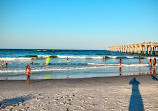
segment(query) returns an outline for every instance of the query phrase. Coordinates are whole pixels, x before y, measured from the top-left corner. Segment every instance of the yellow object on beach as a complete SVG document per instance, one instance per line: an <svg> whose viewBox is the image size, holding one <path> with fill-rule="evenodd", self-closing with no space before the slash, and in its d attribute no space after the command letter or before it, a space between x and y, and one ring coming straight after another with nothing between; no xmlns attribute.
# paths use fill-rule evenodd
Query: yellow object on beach
<svg viewBox="0 0 158 111"><path fill-rule="evenodd" d="M67 75L67 78L69 78L69 75Z"/></svg>
<svg viewBox="0 0 158 111"><path fill-rule="evenodd" d="M67 60L67 63L69 63L69 60Z"/></svg>
<svg viewBox="0 0 158 111"><path fill-rule="evenodd" d="M46 63L49 63L50 59L50 58L49 56L46 60Z"/></svg>
<svg viewBox="0 0 158 111"><path fill-rule="evenodd" d="M46 78L47 79L49 79L48 75Z"/></svg>

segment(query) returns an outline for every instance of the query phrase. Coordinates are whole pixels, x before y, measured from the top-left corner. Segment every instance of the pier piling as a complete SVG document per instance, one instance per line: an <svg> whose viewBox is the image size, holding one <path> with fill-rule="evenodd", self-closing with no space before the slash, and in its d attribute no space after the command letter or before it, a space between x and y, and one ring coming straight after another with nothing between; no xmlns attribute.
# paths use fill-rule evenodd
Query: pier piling
<svg viewBox="0 0 158 111"><path fill-rule="evenodd" d="M132 44L126 45L114 46L108 47L108 50L114 52L120 52L127 53L142 54L147 54L154 55L152 54L156 55L157 48L158 46L158 42L144 42L142 43Z"/></svg>

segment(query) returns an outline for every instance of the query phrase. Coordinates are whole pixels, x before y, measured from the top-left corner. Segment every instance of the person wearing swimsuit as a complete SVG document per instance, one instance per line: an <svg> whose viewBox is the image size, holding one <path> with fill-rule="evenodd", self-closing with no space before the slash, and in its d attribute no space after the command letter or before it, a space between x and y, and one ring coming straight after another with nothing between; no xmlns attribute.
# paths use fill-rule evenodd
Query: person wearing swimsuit
<svg viewBox="0 0 158 111"><path fill-rule="evenodd" d="M27 84L30 84L30 72L32 75L32 73L31 69L29 65L28 64L25 72L25 74L27 78Z"/></svg>

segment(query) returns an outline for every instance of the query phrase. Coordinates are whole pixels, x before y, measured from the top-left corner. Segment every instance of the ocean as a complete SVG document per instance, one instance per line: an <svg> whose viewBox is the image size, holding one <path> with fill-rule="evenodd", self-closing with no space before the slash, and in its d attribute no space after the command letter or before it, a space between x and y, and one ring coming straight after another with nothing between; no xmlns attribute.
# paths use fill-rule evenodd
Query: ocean
<svg viewBox="0 0 158 111"><path fill-rule="evenodd" d="M31 74L31 79L66 79L67 77L72 78L87 78L96 77L115 76L126 75L139 74L156 73L157 70L154 68L149 68L149 59L152 58L152 59L156 56L141 55L142 59L140 64L139 61L139 55L126 53L112 52L105 50L67 50L47 49L0 49L0 59L1 61L5 60L8 64L8 68L1 68L0 66L0 80L25 80L26 78L25 74L26 66L29 64L31 67L33 74L32 76ZM47 66L46 67L45 62L47 57L50 57L49 65ZM123 61L122 62L121 68L120 69L119 61L120 57ZM103 56L107 56L106 60L101 59ZM67 63L67 56L69 59L69 63ZM157 55L155 59L158 59Z"/></svg>

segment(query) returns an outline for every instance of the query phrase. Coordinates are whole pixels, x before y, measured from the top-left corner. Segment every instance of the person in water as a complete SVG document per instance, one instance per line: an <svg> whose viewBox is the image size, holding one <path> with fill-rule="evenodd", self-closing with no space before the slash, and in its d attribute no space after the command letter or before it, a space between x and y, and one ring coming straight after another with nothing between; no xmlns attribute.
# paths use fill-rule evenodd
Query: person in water
<svg viewBox="0 0 158 111"><path fill-rule="evenodd" d="M103 55L102 59L104 60L105 59Z"/></svg>
<svg viewBox="0 0 158 111"><path fill-rule="evenodd" d="M121 66L123 60L120 58L120 62L119 60L120 66Z"/></svg>
<svg viewBox="0 0 158 111"><path fill-rule="evenodd" d="M7 69L7 62L5 61L3 61L4 64Z"/></svg>
<svg viewBox="0 0 158 111"><path fill-rule="evenodd" d="M69 58L67 56L67 63L69 63Z"/></svg>
<svg viewBox="0 0 158 111"><path fill-rule="evenodd" d="M141 63L141 57L139 55L139 63Z"/></svg>
<svg viewBox="0 0 158 111"><path fill-rule="evenodd" d="M29 65L28 64L25 72L25 74L27 78L27 84L30 84L30 74L32 74L32 73L31 69Z"/></svg>
<svg viewBox="0 0 158 111"><path fill-rule="evenodd" d="M104 58L106 61L106 56Z"/></svg>

